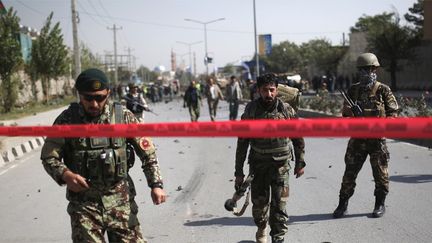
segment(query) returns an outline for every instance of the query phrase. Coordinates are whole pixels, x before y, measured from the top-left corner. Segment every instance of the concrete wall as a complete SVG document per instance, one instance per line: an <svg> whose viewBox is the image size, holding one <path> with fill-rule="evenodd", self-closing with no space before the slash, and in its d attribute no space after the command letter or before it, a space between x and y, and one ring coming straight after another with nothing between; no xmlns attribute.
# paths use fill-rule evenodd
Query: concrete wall
<svg viewBox="0 0 432 243"><path fill-rule="evenodd" d="M29 76L23 71L19 71L18 74L20 81L18 88L18 98L16 104L19 107L24 105L32 101L35 101L34 95L32 93L32 89L31 80ZM69 77L61 77L57 80L53 80L55 79L50 80L51 84L51 87L49 92L50 96L64 95L67 90L71 90L74 85L74 81ZM40 101L44 99L43 98L42 85L39 79L36 83L37 98L36 101ZM0 82L1 84L1 79Z"/></svg>

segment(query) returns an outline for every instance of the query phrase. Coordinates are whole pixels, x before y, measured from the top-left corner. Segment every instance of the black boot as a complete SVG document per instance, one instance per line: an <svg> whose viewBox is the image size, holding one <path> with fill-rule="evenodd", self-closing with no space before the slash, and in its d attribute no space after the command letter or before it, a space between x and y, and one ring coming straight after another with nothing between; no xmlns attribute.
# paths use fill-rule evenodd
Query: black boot
<svg viewBox="0 0 432 243"><path fill-rule="evenodd" d="M384 205L385 200L385 196L376 196L375 206L372 214L374 218L379 218L383 216L385 212L385 203Z"/></svg>
<svg viewBox="0 0 432 243"><path fill-rule="evenodd" d="M342 198L339 199L339 204L335 210L333 214L334 219L335 218L339 218L343 217L346 213L348 205L348 199Z"/></svg>

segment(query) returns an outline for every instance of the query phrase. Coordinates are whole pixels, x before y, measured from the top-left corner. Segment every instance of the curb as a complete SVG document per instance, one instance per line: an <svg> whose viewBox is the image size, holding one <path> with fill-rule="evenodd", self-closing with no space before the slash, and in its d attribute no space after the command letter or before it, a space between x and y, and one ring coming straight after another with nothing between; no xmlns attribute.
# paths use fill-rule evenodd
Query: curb
<svg viewBox="0 0 432 243"><path fill-rule="evenodd" d="M23 143L19 145L15 146L1 154L0 159L0 167L4 166L9 163L12 162L21 157L25 154L30 152L42 146L44 142L44 138L42 137L39 137L32 139Z"/></svg>

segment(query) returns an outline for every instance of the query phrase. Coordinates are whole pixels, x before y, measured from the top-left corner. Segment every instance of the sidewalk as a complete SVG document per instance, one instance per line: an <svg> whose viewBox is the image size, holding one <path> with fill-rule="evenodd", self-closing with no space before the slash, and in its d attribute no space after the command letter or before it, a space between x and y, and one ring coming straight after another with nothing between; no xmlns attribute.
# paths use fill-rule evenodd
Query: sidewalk
<svg viewBox="0 0 432 243"><path fill-rule="evenodd" d="M0 167L1 167L11 162L29 152L42 146L44 142L44 138L40 137L10 137L0 136ZM56 109L39 113L35 115L21 118L16 120L0 121L6 126L39 126L52 125L55 119L66 107Z"/></svg>

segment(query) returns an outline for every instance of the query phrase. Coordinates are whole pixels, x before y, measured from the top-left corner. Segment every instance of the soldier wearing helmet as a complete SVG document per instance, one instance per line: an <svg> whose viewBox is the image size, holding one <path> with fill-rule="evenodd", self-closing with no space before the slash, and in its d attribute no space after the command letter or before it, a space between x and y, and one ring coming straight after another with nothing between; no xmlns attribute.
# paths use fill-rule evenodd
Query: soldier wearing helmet
<svg viewBox="0 0 432 243"><path fill-rule="evenodd" d="M372 216L377 218L383 216L385 212L385 207L384 203L389 190L389 178L388 173L389 153L384 138L375 138L371 139L367 138L351 138L348 143L345 156L345 164L346 166L341 185L339 197L339 203L333 215L336 219L342 217L346 214L349 198L353 195L356 184L355 180L368 155L369 157L375 183L375 204ZM398 105L394 95L388 86L377 81L377 70L380 66L378 59L373 53L363 53L357 58L358 78L358 82L352 85L349 89L347 94L354 103L360 107L360 113L355 113L361 117L396 117L398 114ZM346 117L354 117L351 107L347 101L343 104L342 115Z"/></svg>

